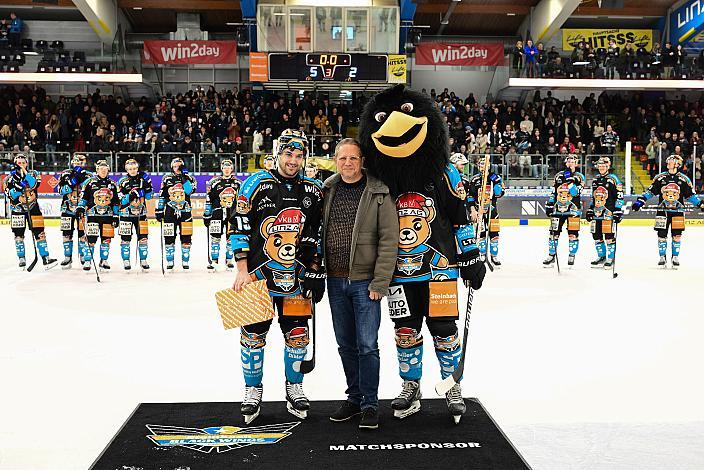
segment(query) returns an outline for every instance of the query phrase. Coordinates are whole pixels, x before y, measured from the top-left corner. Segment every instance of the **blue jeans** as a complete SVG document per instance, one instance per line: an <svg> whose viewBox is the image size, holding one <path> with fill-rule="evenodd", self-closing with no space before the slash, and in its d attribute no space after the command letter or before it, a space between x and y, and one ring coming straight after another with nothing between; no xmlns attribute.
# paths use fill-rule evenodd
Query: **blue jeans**
<svg viewBox="0 0 704 470"><path fill-rule="evenodd" d="M380 301L370 300L368 288L371 280L350 281L346 278L330 277L327 280L328 294L332 315L333 326L348 387L346 391L349 402L360 405L361 409L378 407L378 393L380 362L378 344L378 332L380 325L381 312Z"/></svg>

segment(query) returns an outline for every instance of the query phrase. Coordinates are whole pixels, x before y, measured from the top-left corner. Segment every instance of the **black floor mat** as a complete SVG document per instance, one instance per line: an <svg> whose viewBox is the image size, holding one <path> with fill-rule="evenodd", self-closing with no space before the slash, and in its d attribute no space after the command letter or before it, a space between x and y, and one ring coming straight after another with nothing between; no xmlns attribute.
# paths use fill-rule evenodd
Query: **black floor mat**
<svg viewBox="0 0 704 470"><path fill-rule="evenodd" d="M292 470L355 469L372 470L448 468L454 470L523 470L529 468L477 399L467 399L468 411L457 426L449 415L443 399L423 400L421 411L403 420L394 419L388 400L380 402L380 429L359 431L357 419L339 423L331 422L328 418L341 403L333 401L312 402L307 420L302 421L287 412L285 402L264 402L260 416L249 426L244 426L239 410L239 403L150 403L140 404L91 468L98 470L170 470L281 469Z"/></svg>

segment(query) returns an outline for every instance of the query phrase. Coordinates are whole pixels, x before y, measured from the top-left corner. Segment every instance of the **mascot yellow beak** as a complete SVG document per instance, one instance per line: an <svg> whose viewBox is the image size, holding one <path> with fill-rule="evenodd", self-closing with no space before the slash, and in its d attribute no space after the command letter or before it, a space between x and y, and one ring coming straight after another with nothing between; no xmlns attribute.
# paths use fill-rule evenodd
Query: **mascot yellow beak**
<svg viewBox="0 0 704 470"><path fill-rule="evenodd" d="M410 156L420 148L426 138L428 118L424 116L420 117L414 117L399 111L393 111L383 124L378 131L372 134L372 138L377 149L386 156L397 158L405 158Z"/></svg>

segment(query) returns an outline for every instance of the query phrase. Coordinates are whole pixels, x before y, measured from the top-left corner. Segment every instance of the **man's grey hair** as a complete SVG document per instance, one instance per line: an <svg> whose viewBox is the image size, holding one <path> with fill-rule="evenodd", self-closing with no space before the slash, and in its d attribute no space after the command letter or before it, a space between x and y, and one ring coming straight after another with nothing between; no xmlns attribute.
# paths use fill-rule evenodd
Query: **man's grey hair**
<svg viewBox="0 0 704 470"><path fill-rule="evenodd" d="M352 145L356 146L359 150L361 155L362 151L361 147L360 142L353 138L344 138L337 144L335 148L334 153L335 159L337 156L340 148L345 145Z"/></svg>

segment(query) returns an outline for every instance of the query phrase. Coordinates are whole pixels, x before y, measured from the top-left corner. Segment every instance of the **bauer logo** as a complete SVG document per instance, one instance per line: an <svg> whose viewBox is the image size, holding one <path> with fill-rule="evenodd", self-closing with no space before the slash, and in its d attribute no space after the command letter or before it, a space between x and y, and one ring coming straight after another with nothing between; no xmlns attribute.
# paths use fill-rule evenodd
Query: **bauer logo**
<svg viewBox="0 0 704 470"><path fill-rule="evenodd" d="M285 423L252 427L220 426L204 428L194 428L158 425L145 425L151 434L145 436L159 447L181 447L203 453L215 452L220 453L253 445L266 445L275 444L292 434L291 430L297 426L300 422Z"/></svg>

